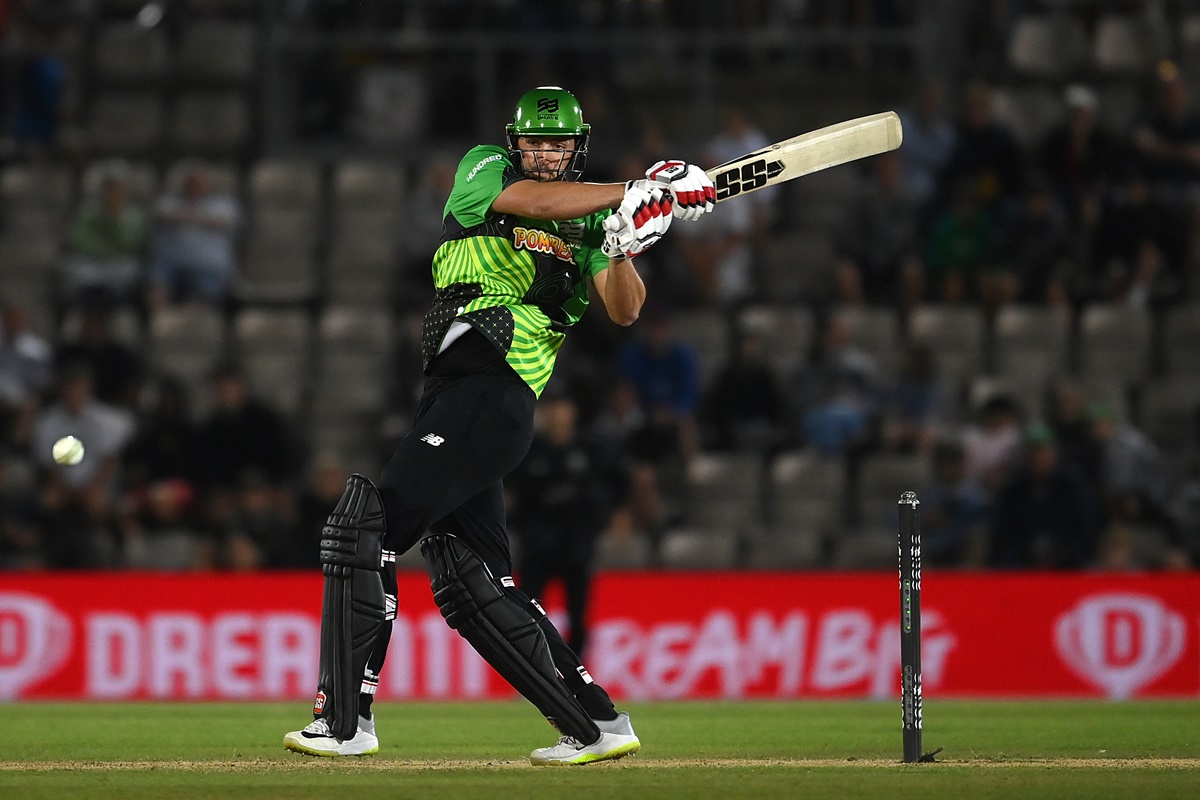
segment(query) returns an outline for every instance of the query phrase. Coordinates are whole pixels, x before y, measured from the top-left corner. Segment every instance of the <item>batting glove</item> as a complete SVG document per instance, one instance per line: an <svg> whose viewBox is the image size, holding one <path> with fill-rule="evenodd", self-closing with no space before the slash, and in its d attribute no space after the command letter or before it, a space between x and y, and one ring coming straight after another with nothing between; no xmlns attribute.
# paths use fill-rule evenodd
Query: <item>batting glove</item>
<svg viewBox="0 0 1200 800"><path fill-rule="evenodd" d="M716 196L715 187L704 171L696 165L677 160L656 162L646 173L647 180L669 191L674 201L674 216L688 220L698 219L715 208Z"/></svg>
<svg viewBox="0 0 1200 800"><path fill-rule="evenodd" d="M665 234L672 220L672 204L670 195L660 188L646 185L639 181L628 187L619 208L603 223L606 232L601 251L612 258L632 257L647 250Z"/></svg>

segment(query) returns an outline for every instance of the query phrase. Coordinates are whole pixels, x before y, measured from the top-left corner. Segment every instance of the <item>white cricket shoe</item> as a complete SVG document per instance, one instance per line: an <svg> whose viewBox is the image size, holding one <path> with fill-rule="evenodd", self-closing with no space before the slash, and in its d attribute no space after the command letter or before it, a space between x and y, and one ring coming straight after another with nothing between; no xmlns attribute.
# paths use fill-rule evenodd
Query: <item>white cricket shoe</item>
<svg viewBox="0 0 1200 800"><path fill-rule="evenodd" d="M329 726L325 718L318 718L302 730L287 733L284 738L285 749L309 755L327 757L374 755L379 749L379 741L375 734L375 722L372 714L371 718L358 716L358 729L353 737L344 741L332 737Z"/></svg>
<svg viewBox="0 0 1200 800"><path fill-rule="evenodd" d="M533 765L584 764L606 760L614 760L637 752L640 748L640 741L633 730L628 713L621 712L616 719L607 721L594 720L601 733L600 739L589 745L582 744L570 736L562 736L555 746L537 749L530 754L530 760Z"/></svg>

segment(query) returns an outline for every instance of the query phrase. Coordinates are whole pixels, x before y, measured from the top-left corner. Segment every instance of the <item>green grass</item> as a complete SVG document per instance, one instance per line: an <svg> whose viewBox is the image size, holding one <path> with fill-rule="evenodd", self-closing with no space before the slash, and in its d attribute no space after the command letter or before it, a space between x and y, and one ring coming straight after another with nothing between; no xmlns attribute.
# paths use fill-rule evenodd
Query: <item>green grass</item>
<svg viewBox="0 0 1200 800"><path fill-rule="evenodd" d="M281 734L308 721L304 704L19 704L2 707L6 736L0 755L0 798L29 798L252 798L417 799L520 798L572 800L595 797L641 800L705 798L888 798L1173 798L1195 798L1200 786L1200 702L926 702L925 747L945 747L938 764L900 765L899 706L894 702L736 703L658 703L629 705L644 747L639 755L619 762L572 768L533 768L522 759L530 749L553 742L554 732L524 703L379 704L380 755L361 759L312 759L285 752Z"/></svg>

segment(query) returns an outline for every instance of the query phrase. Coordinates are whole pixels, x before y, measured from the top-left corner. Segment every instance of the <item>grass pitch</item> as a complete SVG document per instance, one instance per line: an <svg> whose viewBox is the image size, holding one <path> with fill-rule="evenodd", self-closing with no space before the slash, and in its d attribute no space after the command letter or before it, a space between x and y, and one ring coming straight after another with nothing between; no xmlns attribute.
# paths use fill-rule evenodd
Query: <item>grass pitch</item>
<svg viewBox="0 0 1200 800"><path fill-rule="evenodd" d="M528 704L514 703L377 704L381 754L359 759L315 759L283 751L282 734L308 722L306 704L17 704L4 707L5 745L0 752L0 798L224 798L382 798L579 800L592 797L644 800L704 798L889 798L1190 798L1200 793L1200 702L927 702L925 750L944 747L937 764L900 764L899 702L663 703L627 705L643 743L642 753L624 760L581 767L533 768L524 759L530 749L554 742L555 734Z"/></svg>

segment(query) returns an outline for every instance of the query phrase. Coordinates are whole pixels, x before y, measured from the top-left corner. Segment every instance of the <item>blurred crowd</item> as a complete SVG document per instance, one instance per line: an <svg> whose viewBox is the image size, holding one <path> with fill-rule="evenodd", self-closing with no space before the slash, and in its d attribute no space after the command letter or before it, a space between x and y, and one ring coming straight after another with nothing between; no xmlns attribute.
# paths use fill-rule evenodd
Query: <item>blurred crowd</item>
<svg viewBox="0 0 1200 800"><path fill-rule="evenodd" d="M697 524L688 489L698 458L750 454L766 477L777 458L811 452L847 478L832 537L864 524L890 526L855 490L866 465L879 456L912 456L929 563L949 567L1104 569L1187 568L1200 564L1200 395L1186 423L1166 442L1134 425L1126 405L1095 393L1066 367L1032 401L1006 392L969 393L959 379L948 380L939 343L904 339L895 361L881 361L847 321L849 311L885 308L902 322L926 306L974 309L987 324L1013 306L1058 309L1069 316L1099 304L1159 314L1197 301L1195 226L1200 202L1200 117L1187 76L1174 61L1164 61L1136 82L1138 105L1125 126L1111 125L1098 88L1081 81L1057 87L1056 123L1034 136L1013 126L991 80L920 83L903 105L904 145L898 152L841 169L838 197L799 208L799 181L726 204L699 224L679 225L639 263L652 298L640 321L627 331L590 312L570 336L540 419L542 437L578 440L594 468L594 539L647 540L651 565L669 532ZM141 189L129 164L114 160L81 178L55 265L51 319L0 288L0 568L124 567L164 569L310 567L316 564L317 534L349 471L345 452L313 444L320 422L257 393L243 363L222 360L196 384L147 358L145 333L163 309L204 305L233 320L248 304L234 292L249 225L244 192L215 180L205 163L184 158L151 194ZM663 156L716 164L771 143L752 109L730 102L696 140L648 116L628 127L611 88L589 83L579 94L596 135L588 179L627 180ZM392 265L398 279L387 309L398 318L373 458L385 458L420 389L412 323L429 297L423 273L435 245L450 160L438 155L415 163L403 220L413 239ZM7 164L66 164L84 174L61 130L65 67L54 55L54 27L32 25L4 111ZM910 20L906 3L855 3L848 17L831 4L744 4L751 25L801 12L816 24L893 25ZM813 323L803 346L784 358L771 350L779 334L752 322L760 309L802 309ZM588 14L624 15L624 3L520 4L520 20L590 25ZM293 3L298 18L354 27L373 4ZM513 525L535 531L532 474L513 476ZM74 468L52 463L50 445L67 432L83 439L88 456ZM376 6L432 27L455 3ZM38 4L0 1L0 43L14 16ZM784 288L796 270L814 271L795 294ZM748 498L744 515L751 527L767 515ZM319 293L301 305L315 316L322 310ZM832 58L852 65L856 53L839 51Z"/></svg>

